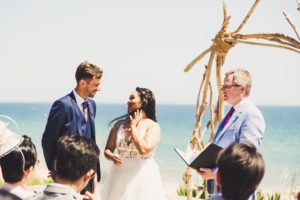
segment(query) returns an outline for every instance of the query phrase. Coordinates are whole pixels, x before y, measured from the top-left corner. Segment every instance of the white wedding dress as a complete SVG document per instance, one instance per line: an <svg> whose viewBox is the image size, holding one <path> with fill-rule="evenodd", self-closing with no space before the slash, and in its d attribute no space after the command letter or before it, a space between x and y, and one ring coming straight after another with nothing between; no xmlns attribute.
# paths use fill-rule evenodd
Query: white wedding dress
<svg viewBox="0 0 300 200"><path fill-rule="evenodd" d="M158 165L153 158L154 151L146 155L141 155L138 151L133 143L129 143L125 141L123 125L121 125L117 133L117 139L116 143L118 152L123 158L123 163L119 166L112 164L110 171L104 181L102 190L101 191L101 200L165 200L165 195L164 197L160 174ZM140 133L143 138L147 130L142 130Z"/></svg>

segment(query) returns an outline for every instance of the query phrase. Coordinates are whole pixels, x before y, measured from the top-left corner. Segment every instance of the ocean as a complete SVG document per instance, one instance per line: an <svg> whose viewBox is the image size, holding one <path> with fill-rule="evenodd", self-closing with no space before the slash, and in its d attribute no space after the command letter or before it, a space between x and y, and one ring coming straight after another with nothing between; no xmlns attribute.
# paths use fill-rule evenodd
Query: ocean
<svg viewBox="0 0 300 200"><path fill-rule="evenodd" d="M285 187L289 187L293 184L300 187L300 107L278 106L259 106L266 120L266 130L261 151L266 164L266 173L260 187L263 188L273 189ZM195 113L195 106L191 105L157 105L157 115L158 121L161 127L161 139L154 158L157 162L160 168L163 184L173 183L176 187L183 184L182 175L186 168L185 164L175 152L172 148L176 147L185 150L193 130ZM39 160L43 161L41 145L41 139L51 105L50 103L0 103L0 115L6 115L14 119L17 123L21 133L30 136L37 147ZM104 149L110 128L108 124L112 119L125 113L126 111L126 105L116 104L98 104L97 109L96 124L97 142L101 149ZM110 164L103 156L103 151L100 160L104 177L107 172ZM203 182L195 172L194 179L196 184ZM202 124L206 124L208 118L206 114Z"/></svg>

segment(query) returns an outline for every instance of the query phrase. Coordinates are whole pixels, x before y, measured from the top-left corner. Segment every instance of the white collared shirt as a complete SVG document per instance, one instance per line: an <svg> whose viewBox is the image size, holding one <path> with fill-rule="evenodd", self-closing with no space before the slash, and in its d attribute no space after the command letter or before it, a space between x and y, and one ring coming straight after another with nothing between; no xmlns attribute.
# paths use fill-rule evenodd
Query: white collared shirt
<svg viewBox="0 0 300 200"><path fill-rule="evenodd" d="M236 112L240 110L240 108L242 105L243 104L250 99L248 98L250 97L246 97L244 98L237 104L233 106L233 107L235 111Z"/></svg>
<svg viewBox="0 0 300 200"><path fill-rule="evenodd" d="M75 88L73 91L76 101L77 104L82 113L83 113L83 108L82 104L85 100L81 97L79 95L76 91Z"/></svg>

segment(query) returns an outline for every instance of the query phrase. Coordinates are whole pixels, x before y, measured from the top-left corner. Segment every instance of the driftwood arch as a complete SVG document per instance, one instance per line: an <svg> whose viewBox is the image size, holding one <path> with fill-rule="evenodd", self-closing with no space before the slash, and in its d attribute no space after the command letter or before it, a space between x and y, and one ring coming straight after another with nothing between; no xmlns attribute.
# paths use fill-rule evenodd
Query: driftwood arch
<svg viewBox="0 0 300 200"><path fill-rule="evenodd" d="M260 1L261 0L256 0L241 23L236 30L232 31L227 30L231 18L228 14L227 6L225 0L223 2L223 22L221 28L212 41L213 41L212 45L198 56L189 64L188 64L184 70L186 72L190 71L192 67L206 55L210 53L210 57L207 65L205 65L205 71L200 86L197 98L196 107L195 126L191 137L189 141L189 144L192 149L200 150L204 148L204 137L205 131L202 130L202 124L201 124L204 113L207 106L209 107L210 115L210 119L205 128L210 128L211 132L208 142L212 142L213 137L214 137L217 125L223 117L224 111L224 106L221 88L222 81L221 77L222 67L225 61L227 55L231 48L240 43L262 46L286 49L300 54L300 34L295 25L287 13L283 11L283 15L294 31L297 37L297 40L291 37L280 33L267 33L245 34L240 34L240 32L254 11ZM183 174L183 180L186 185L187 193L187 199L192 200L192 191L193 187L192 178L193 169L188 167ZM214 110L212 100L214 93L210 80L212 68L214 61L216 61L216 79L218 91L218 101L215 109ZM206 200L208 196L205 186L203 190ZM298 0L298 9L300 12L300 1ZM258 42L252 40L262 40L265 42ZM207 97L209 93L209 103L207 103Z"/></svg>

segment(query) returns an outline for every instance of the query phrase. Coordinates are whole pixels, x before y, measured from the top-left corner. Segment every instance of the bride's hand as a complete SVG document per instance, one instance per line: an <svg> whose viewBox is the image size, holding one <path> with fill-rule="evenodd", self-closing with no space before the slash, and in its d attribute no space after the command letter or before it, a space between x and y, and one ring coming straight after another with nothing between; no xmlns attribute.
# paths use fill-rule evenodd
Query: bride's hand
<svg viewBox="0 0 300 200"><path fill-rule="evenodd" d="M132 117L131 115L130 117L131 123L130 121L130 126L132 127L136 127L141 119L143 118L143 114L142 110L136 110L138 111L134 112L134 116Z"/></svg>
<svg viewBox="0 0 300 200"><path fill-rule="evenodd" d="M111 159L112 159L112 161L115 165L119 166L123 163L123 159L121 155L117 154L117 155L114 154Z"/></svg>

